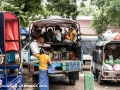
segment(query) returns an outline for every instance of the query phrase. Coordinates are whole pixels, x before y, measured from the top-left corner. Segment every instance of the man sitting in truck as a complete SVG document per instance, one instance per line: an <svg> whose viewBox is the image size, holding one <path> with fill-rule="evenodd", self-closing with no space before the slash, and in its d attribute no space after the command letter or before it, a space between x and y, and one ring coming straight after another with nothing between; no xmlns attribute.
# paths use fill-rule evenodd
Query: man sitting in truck
<svg viewBox="0 0 120 90"><path fill-rule="evenodd" d="M32 41L30 45L31 51L33 55L38 54L39 53L39 49L38 46L40 37L38 37L33 34L32 37Z"/></svg>
<svg viewBox="0 0 120 90"><path fill-rule="evenodd" d="M44 39L43 35L39 35L39 36L34 34L33 33L32 38L33 39L30 45L31 51L33 55L38 54L40 49L39 46L42 47L50 47L50 44L46 44Z"/></svg>
<svg viewBox="0 0 120 90"><path fill-rule="evenodd" d="M56 43L60 43L61 41L61 35L62 37L61 33L61 29L57 24L55 27L55 33L54 31L55 34L53 36L53 42Z"/></svg>

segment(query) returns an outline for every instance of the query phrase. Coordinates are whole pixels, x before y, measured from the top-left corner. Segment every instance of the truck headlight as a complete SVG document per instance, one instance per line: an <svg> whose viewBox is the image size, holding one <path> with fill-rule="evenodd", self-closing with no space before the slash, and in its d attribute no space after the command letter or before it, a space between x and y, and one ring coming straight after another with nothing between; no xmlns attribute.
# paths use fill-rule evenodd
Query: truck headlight
<svg viewBox="0 0 120 90"><path fill-rule="evenodd" d="M108 76L109 73L107 72L102 73L106 76Z"/></svg>

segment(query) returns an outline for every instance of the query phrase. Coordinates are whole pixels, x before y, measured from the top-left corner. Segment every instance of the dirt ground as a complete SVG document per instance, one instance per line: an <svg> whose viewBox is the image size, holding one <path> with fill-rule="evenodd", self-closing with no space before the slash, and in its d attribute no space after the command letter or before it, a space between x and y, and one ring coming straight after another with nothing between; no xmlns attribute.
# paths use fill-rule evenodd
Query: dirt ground
<svg viewBox="0 0 120 90"><path fill-rule="evenodd" d="M65 81L57 82L50 82L50 90L85 90L84 87L84 74L89 73L91 73L89 69L84 69L82 73L80 73L80 79L77 81L75 86L73 86L69 85L68 80L67 78ZM99 85L97 82L97 80L94 80L94 90L120 90L120 83L114 83L108 82L106 81L103 85ZM31 76L28 72L28 68L26 67L24 67L23 70L24 84L26 87L24 87L24 90L39 90L37 87L33 87L33 86L32 74ZM37 84L34 85L35 86ZM31 86L28 86L29 85Z"/></svg>

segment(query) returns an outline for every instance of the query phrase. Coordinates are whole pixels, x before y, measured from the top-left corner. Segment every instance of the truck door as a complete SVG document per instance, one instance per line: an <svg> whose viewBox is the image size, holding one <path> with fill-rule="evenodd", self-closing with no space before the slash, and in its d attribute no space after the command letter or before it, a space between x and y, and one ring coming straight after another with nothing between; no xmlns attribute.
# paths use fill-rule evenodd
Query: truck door
<svg viewBox="0 0 120 90"><path fill-rule="evenodd" d="M23 64L26 63L28 63L28 53L29 45L27 43L23 49L22 48L21 55L21 60Z"/></svg>

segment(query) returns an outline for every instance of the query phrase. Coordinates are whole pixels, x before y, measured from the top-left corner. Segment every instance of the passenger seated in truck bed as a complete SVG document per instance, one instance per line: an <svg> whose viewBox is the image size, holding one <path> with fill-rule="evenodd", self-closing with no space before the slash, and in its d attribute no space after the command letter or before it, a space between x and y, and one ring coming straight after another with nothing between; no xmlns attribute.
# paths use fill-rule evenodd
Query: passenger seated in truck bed
<svg viewBox="0 0 120 90"><path fill-rule="evenodd" d="M57 24L55 27L55 33L54 31L55 34L53 36L53 43L60 43L61 41L61 37L62 37L61 33L61 29Z"/></svg>

